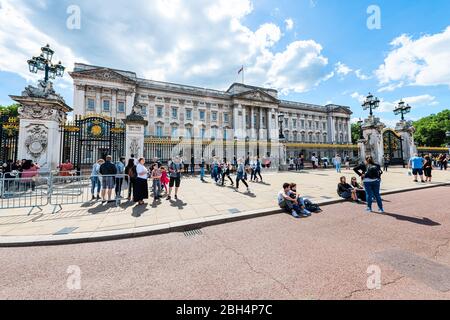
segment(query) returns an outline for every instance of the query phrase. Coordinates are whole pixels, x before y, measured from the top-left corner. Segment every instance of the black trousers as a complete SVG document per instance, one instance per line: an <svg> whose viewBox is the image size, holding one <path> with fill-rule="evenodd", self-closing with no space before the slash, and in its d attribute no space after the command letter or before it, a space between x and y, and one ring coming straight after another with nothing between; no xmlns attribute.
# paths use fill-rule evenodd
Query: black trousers
<svg viewBox="0 0 450 320"><path fill-rule="evenodd" d="M230 174L223 173L225 174L222 175L222 187L224 184L226 176L230 181L232 184L233 186L234 184L234 182L231 177Z"/></svg>
<svg viewBox="0 0 450 320"><path fill-rule="evenodd" d="M239 186L239 182L242 181L244 185L248 188L249 187L246 181L242 178L237 178L236 181L236 187L238 190Z"/></svg>

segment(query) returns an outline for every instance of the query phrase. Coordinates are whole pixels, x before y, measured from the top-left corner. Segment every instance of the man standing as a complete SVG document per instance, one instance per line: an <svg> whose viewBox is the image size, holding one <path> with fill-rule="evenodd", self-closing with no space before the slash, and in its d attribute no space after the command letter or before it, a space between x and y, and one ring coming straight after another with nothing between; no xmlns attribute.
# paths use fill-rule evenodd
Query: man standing
<svg viewBox="0 0 450 320"><path fill-rule="evenodd" d="M175 199L178 200L178 192L181 182L181 174L182 166L180 158L178 156L174 158L169 167L169 174L170 178L169 187L169 192L168 196L165 200L171 200L171 195L173 187L175 187Z"/></svg>
<svg viewBox="0 0 450 320"><path fill-rule="evenodd" d="M425 183L425 181L423 177L423 166L425 162L425 160L421 157L418 156L418 154L414 154L414 155L409 161L409 169L412 169L412 173L414 177L414 182L418 182L418 175L420 176L422 184L423 183Z"/></svg>
<svg viewBox="0 0 450 320"><path fill-rule="evenodd" d="M194 155L191 155L191 175L194 176L195 172L195 160Z"/></svg>
<svg viewBox="0 0 450 320"><path fill-rule="evenodd" d="M111 201L112 189L114 188L115 182L115 175L117 174L117 170L116 166L112 163L112 156L108 156L106 157L106 161L105 163L101 165L99 172L102 176L102 199L103 199L102 203L108 202ZM106 200L106 192L108 195L108 200Z"/></svg>
<svg viewBox="0 0 450 320"><path fill-rule="evenodd" d="M338 173L342 173L341 172L342 159L339 154L337 154L334 159L334 163L336 168L336 172Z"/></svg>
<svg viewBox="0 0 450 320"><path fill-rule="evenodd" d="M119 199L121 198L121 194L123 182L124 181L125 169L125 157L121 157L119 161L115 164L117 171L117 175L115 181L115 188L116 198Z"/></svg>
<svg viewBox="0 0 450 320"><path fill-rule="evenodd" d="M316 164L318 160L317 159L314 153L311 158L311 162L312 162L313 169L317 169L317 164Z"/></svg>

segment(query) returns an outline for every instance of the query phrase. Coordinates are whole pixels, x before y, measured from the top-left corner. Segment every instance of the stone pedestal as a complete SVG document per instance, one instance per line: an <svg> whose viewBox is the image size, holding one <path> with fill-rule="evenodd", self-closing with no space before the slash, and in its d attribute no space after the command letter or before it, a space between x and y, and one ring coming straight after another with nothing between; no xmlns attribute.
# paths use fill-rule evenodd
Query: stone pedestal
<svg viewBox="0 0 450 320"><path fill-rule="evenodd" d="M360 162L364 162L366 157L366 145L367 141L363 139L360 139L359 141L358 139L359 156Z"/></svg>
<svg viewBox="0 0 450 320"><path fill-rule="evenodd" d="M126 127L126 156L125 154L127 160L131 158L131 155L133 155L137 158L144 157L144 144L145 128L149 123L140 115L134 112L132 112L125 121Z"/></svg>
<svg viewBox="0 0 450 320"><path fill-rule="evenodd" d="M413 126L411 121L400 121L396 126L396 130L401 137L403 142L403 158L406 163L414 154L418 153L418 150L414 140L414 135L415 129Z"/></svg>
<svg viewBox="0 0 450 320"><path fill-rule="evenodd" d="M57 169L60 161L61 145L61 137L60 126L66 122L66 113L72 110L69 106L67 106L62 98L52 99L44 97L32 97L24 95L22 96L9 96L15 101L20 104L19 113L20 124L18 148L18 159L25 159L32 160L40 166L42 172L47 172Z"/></svg>
<svg viewBox="0 0 450 320"><path fill-rule="evenodd" d="M373 116L369 116L365 121L362 127L364 140L360 141L365 145L360 147L364 150L364 157L370 155L372 156L375 162L382 165L384 155L383 132L385 126L380 120L380 119Z"/></svg>

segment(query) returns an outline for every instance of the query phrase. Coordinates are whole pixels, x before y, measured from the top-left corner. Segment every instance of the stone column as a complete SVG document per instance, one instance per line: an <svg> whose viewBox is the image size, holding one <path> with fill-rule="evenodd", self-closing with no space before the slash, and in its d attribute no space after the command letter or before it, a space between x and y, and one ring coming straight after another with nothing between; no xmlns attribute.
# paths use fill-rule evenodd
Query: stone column
<svg viewBox="0 0 450 320"><path fill-rule="evenodd" d="M385 126L380 120L380 119L373 116L370 116L365 122L362 127L365 144L365 156L372 155L374 161L381 165L383 161L384 153L383 130Z"/></svg>
<svg viewBox="0 0 450 320"><path fill-rule="evenodd" d="M396 130L400 135L403 141L402 143L403 147L403 158L405 162L409 161L409 160L414 154L418 153L418 150L416 144L415 146L414 135L415 129L412 125L412 121L400 121L396 126Z"/></svg>
<svg viewBox="0 0 450 320"><path fill-rule="evenodd" d="M61 137L60 126L64 124L66 120L66 114L72 110L64 101L60 96L47 94L43 92L34 95L24 90L23 96L9 96L15 101L20 104L19 111L20 126L18 146L18 159L23 159L32 160L40 166L40 172L49 172L57 169L60 162L65 159L60 159L61 155ZM50 85L49 90L53 90Z"/></svg>
<svg viewBox="0 0 450 320"><path fill-rule="evenodd" d="M142 115L138 114L133 110L131 114L127 116L126 120L124 120L126 127L126 159L130 159L133 154L135 158L139 158L144 156L144 136L145 128L148 124L148 120L147 122Z"/></svg>

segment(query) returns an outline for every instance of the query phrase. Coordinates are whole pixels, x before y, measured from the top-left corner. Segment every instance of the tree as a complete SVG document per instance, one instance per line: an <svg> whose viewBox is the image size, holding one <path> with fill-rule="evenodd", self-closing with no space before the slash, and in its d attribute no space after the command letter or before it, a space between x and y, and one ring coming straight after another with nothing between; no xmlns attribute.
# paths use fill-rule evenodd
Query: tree
<svg viewBox="0 0 450 320"><path fill-rule="evenodd" d="M358 140L360 140L361 132L362 128L360 123L354 123L352 124L351 125L351 134L352 142L353 144L357 144Z"/></svg>
<svg viewBox="0 0 450 320"><path fill-rule="evenodd" d="M9 117L17 117L18 115L18 109L20 105L18 104L11 104L13 105L5 106L0 105L0 113L1 115L5 115Z"/></svg>
<svg viewBox="0 0 450 320"><path fill-rule="evenodd" d="M446 133L448 131L450 131L450 110L447 109L443 111L435 115L435 114L425 117L417 121L413 124L416 130L414 136L415 140L420 146L433 147L445 147L447 142Z"/></svg>

